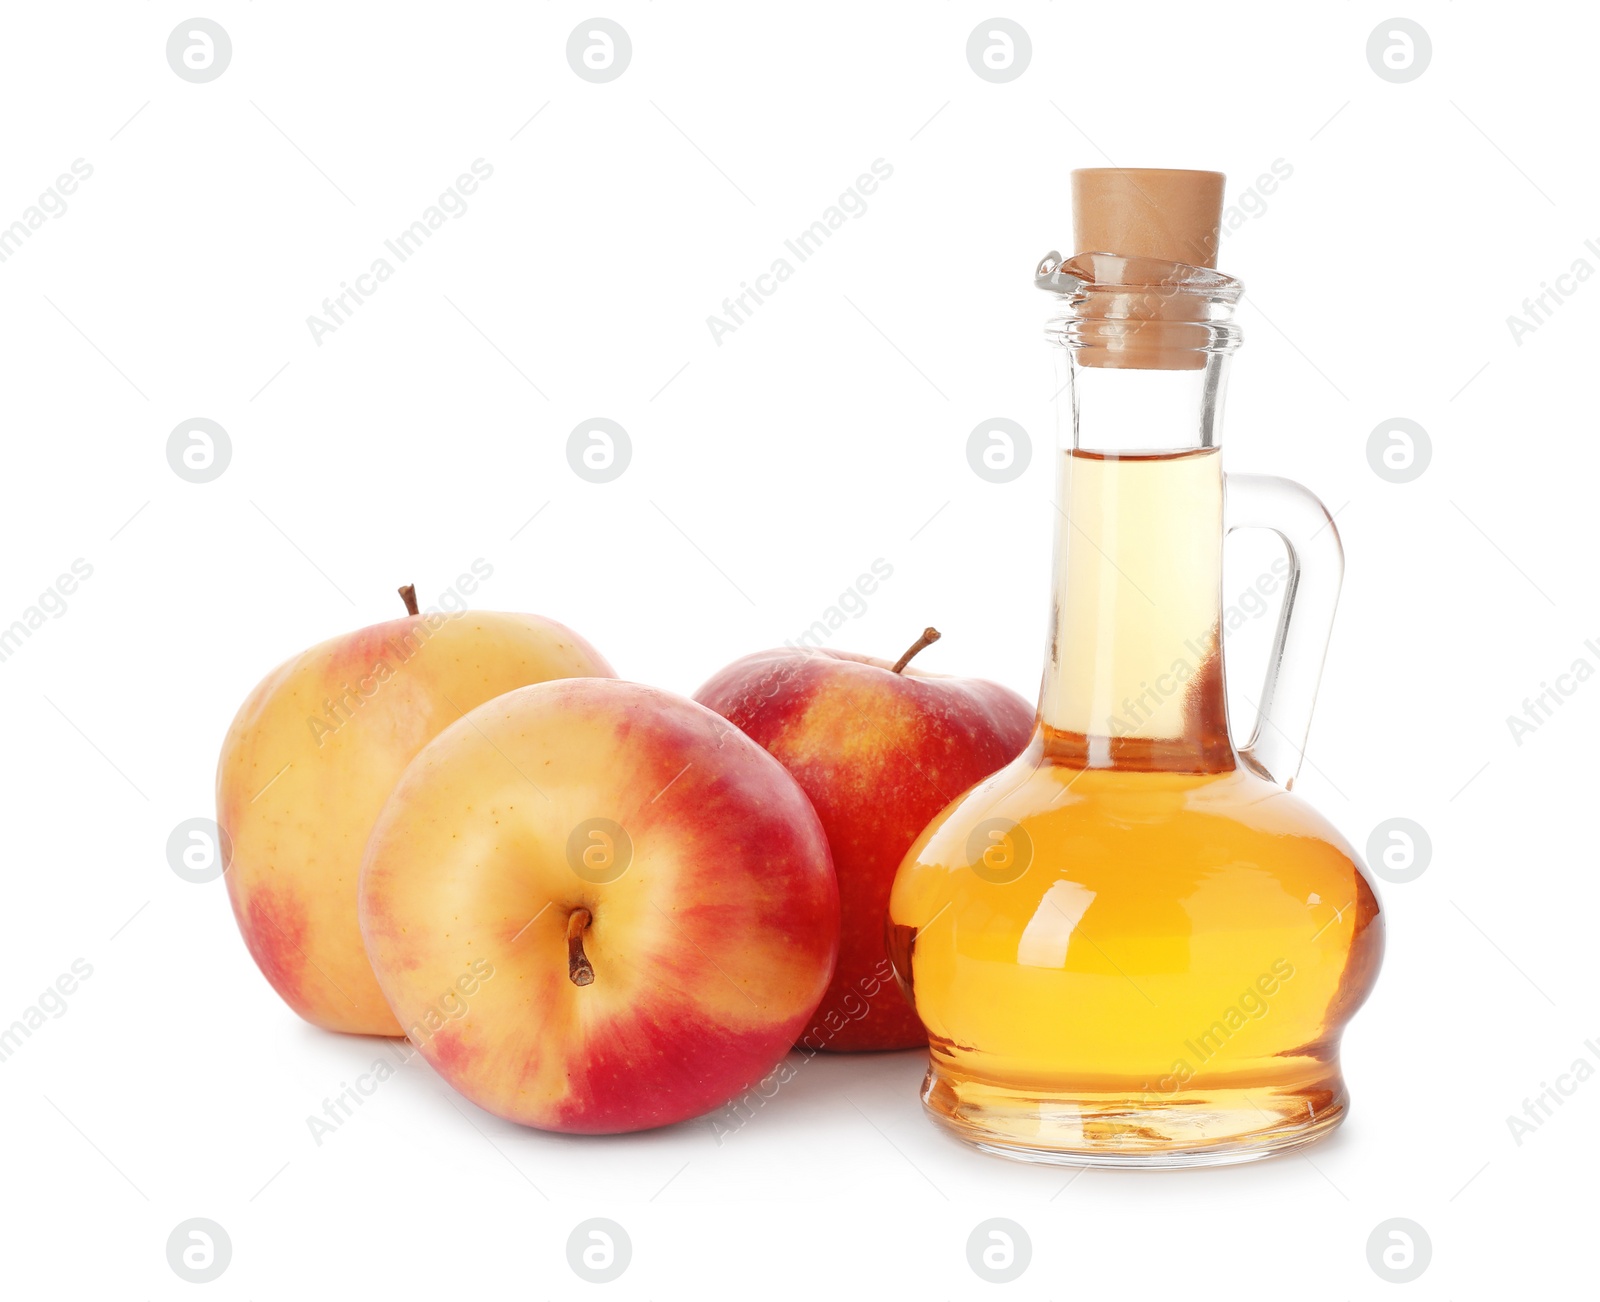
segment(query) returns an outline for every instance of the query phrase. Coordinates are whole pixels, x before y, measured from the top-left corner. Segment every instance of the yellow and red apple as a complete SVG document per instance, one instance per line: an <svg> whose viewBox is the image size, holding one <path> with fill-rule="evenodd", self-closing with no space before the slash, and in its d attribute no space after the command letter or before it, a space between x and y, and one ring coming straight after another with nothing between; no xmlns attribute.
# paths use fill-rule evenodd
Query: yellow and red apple
<svg viewBox="0 0 1600 1302"><path fill-rule="evenodd" d="M694 695L773 754L796 779L821 818L832 851L841 897L841 945L836 973L800 1043L805 1049L858 1050L904 1048L926 1044L926 1032L893 978L885 937L888 900L899 863L928 822L951 801L1020 754L1032 733L1035 712L1016 692L989 681L927 674L906 667L911 656L940 635L931 629L896 663L838 651L786 648L746 656L718 673Z"/></svg>
<svg viewBox="0 0 1600 1302"><path fill-rule="evenodd" d="M441 1076L480 1107L520 1124L569 1133L614 1133L666 1125L708 1112L762 1079L808 1023L832 975L839 939L839 900L825 834L804 792L773 757L705 707L651 687L598 679L575 679L519 689L473 710L421 750L390 795L368 843L360 890L361 925L378 982L405 1031Z"/></svg>
<svg viewBox="0 0 1600 1302"><path fill-rule="evenodd" d="M329 1030L385 1035L402 1033L367 960L356 912L359 871L369 832L401 774L425 744L469 710L511 689L547 680L583 676L614 676L610 666L588 643L560 624L532 615L490 612L418 613L412 590L406 588L407 616L326 641L282 664L255 688L236 715L223 744L217 772L217 818L233 856L225 876L234 912L249 951L276 992L303 1018Z"/></svg>

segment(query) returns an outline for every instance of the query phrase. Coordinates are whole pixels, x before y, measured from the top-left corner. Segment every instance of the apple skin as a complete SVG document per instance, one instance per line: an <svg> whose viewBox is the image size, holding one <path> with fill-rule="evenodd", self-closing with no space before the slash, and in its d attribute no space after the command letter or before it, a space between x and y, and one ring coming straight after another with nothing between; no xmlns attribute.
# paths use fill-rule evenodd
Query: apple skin
<svg viewBox="0 0 1600 1302"><path fill-rule="evenodd" d="M884 934L890 893L901 859L934 816L973 785L1007 764L1025 748L1034 727L1034 710L1016 693L993 682L925 674L911 667L896 675L889 662L832 650L808 651L787 648L750 655L726 667L699 689L694 698L723 716L773 754L796 779L819 814L833 854L841 898L842 931L838 967L801 1047L846 1051L909 1048L927 1044L926 1032L893 977Z"/></svg>
<svg viewBox="0 0 1600 1302"><path fill-rule="evenodd" d="M360 891L362 929L378 981L408 1035L443 1078L481 1108L520 1124L567 1133L618 1133L662 1126L705 1114L760 1080L787 1052L827 987L837 957L839 902L825 834L809 801L778 761L710 711L684 698L638 684L589 678L516 690L475 710L424 748L394 788L368 843ZM570 977L568 930L581 909L591 916L580 937L594 980L579 986ZM596 818L623 829L605 839L583 833Z"/></svg>
<svg viewBox="0 0 1600 1302"><path fill-rule="evenodd" d="M531 615L493 612L426 612L375 625L319 644L283 664L259 683L240 709L223 742L217 773L217 820L233 856L225 876L234 914L250 953L275 990L301 1018L332 1031L394 1036L402 1034L367 961L357 918L357 889L362 855L373 824L404 768L427 742L471 708L514 688L554 678L588 675L614 677L612 668L587 642L559 623Z"/></svg>

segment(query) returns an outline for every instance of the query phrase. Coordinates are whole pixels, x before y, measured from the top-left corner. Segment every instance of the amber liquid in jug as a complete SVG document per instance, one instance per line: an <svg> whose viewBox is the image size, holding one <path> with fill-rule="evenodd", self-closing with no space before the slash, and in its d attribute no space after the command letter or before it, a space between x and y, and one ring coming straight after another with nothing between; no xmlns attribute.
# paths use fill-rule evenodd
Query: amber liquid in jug
<svg viewBox="0 0 1600 1302"><path fill-rule="evenodd" d="M1315 497L1285 480L1223 475L1218 437L1224 364L1239 336L1228 318L1239 284L1209 269L1155 258L1083 254L1063 264L1051 255L1039 275L1067 304L1050 333L1063 350L1068 399L1059 456L1058 530L1049 648L1035 733L1027 752L944 810L911 850L896 879L888 922L895 970L931 1036L925 1107L961 1138L1009 1157L1096 1165L1171 1166L1245 1161L1312 1141L1339 1124L1348 1104L1337 1058L1341 1030L1373 985L1383 946L1378 902L1353 849L1293 791L1342 568L1336 530ZM1289 545L1290 577L1256 738L1240 747L1229 732L1222 653L1221 553L1228 525L1274 527Z"/></svg>

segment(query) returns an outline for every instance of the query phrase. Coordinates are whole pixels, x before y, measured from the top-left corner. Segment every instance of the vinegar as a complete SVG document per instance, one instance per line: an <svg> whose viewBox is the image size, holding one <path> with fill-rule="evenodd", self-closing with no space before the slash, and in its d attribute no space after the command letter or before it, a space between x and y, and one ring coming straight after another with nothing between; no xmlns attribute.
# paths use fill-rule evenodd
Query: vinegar
<svg viewBox="0 0 1600 1302"><path fill-rule="evenodd" d="M1337 1057L1340 1032L1374 982L1383 944L1378 902L1350 846L1300 798L1254 771L1230 741L1220 650L1223 475L1215 448L1156 454L1063 453L1052 636L1034 739L1021 757L947 807L910 850L889 903L890 947L896 970L931 1037L924 1104L960 1137L1011 1156L1109 1165L1182 1165L1241 1160L1314 1140L1341 1120L1347 1103Z"/></svg>

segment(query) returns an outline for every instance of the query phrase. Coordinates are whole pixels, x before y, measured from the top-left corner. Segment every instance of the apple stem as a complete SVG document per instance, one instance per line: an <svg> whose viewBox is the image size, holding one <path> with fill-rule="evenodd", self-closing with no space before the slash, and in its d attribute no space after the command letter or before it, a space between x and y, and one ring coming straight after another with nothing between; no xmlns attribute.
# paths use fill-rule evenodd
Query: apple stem
<svg viewBox="0 0 1600 1302"><path fill-rule="evenodd" d="M917 654L932 643L938 641L942 636L937 629L930 626L926 628L921 636L907 650L892 667L892 672L900 674Z"/></svg>
<svg viewBox="0 0 1600 1302"><path fill-rule="evenodd" d="M582 987L594 982L594 970L582 946L582 934L592 920L588 910L580 907L570 914L567 929L567 937L569 968L569 977L573 984Z"/></svg>
<svg viewBox="0 0 1600 1302"><path fill-rule="evenodd" d="M408 584L400 587L398 591L405 604L407 614L411 616L419 615L419 609L414 585Z"/></svg>

